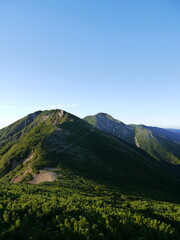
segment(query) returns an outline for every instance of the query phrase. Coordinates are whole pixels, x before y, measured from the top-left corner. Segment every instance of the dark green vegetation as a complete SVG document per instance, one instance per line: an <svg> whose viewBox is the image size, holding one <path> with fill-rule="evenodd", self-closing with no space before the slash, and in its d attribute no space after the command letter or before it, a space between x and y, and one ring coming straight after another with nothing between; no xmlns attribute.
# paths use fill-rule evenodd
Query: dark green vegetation
<svg viewBox="0 0 180 240"><path fill-rule="evenodd" d="M110 188L98 185L81 177L77 177L71 180L67 179L59 183L39 185L15 184L1 184L0 201L0 240L40 240L54 240L58 239L67 240L75 240L80 239L85 240L89 239L94 240L110 240L114 239L121 240L150 240L154 239L161 240L179 240L180 234L180 205L174 203L157 201L151 199L138 197L133 195L123 194L117 189Z"/></svg>
<svg viewBox="0 0 180 240"><path fill-rule="evenodd" d="M145 152L134 145L120 138L104 132L94 127L85 121L64 111L58 110L52 110L31 114L6 128L0 130L0 211L0 239L68 239L95 239L141 240L150 239L180 239L179 225L180 209L179 205L180 193L180 181L176 175L164 166L161 162L150 156ZM126 127L123 135L133 134L136 130L117 121L116 123ZM37 186L32 184L44 181L54 181L50 183L41 183ZM110 121L114 120L109 116Z"/></svg>
<svg viewBox="0 0 180 240"><path fill-rule="evenodd" d="M108 115L104 113L100 113L93 116L88 116L84 118L87 122L100 129L126 141L137 146L149 154L154 158L159 161L163 162L163 163L167 169L178 177L180 177L180 135L176 129L176 131L170 130L154 127L149 127L142 125L126 125L118 120L115 119Z"/></svg>

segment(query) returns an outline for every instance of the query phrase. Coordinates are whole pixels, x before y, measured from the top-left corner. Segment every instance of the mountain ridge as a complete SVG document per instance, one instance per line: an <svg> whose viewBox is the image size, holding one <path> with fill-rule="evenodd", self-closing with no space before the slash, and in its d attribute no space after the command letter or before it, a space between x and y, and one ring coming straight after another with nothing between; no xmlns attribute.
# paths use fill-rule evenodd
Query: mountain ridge
<svg viewBox="0 0 180 240"><path fill-rule="evenodd" d="M180 135L173 131L170 131L166 129L155 127L146 126L142 124L140 125L133 124L127 125L118 120L111 117L104 117L109 115L103 112L103 118L101 118L101 114L91 115L84 118L84 120L95 126L100 129L111 134L128 142L140 148L149 154L154 158L165 163L169 169L169 166L172 170L176 175L176 176L180 177ZM128 127L129 131L126 131Z"/></svg>
<svg viewBox="0 0 180 240"><path fill-rule="evenodd" d="M180 189L180 181L157 162L135 146L110 134L100 130L81 119L63 110L56 109L56 110L37 112L36 114L28 116L7 127L0 131L0 146L0 167L1 181L19 183L17 182L38 183L45 181L63 181L67 176L66 172L69 171L74 175L78 175L97 182L118 187L126 191L135 191L141 194L151 192L164 196L165 193L178 195L177 189Z"/></svg>

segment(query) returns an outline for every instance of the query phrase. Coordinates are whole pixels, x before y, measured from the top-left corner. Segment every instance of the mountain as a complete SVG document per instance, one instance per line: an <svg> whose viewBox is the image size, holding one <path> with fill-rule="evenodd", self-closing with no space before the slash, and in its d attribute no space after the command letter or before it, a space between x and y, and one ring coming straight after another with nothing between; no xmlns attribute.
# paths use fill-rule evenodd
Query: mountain
<svg viewBox="0 0 180 240"><path fill-rule="evenodd" d="M99 113L93 116L88 116L83 119L88 122L90 124L97 127L98 128L113 135L123 139L133 144L135 144L134 134L134 130L132 127L127 125L120 121L105 113Z"/></svg>
<svg viewBox="0 0 180 240"><path fill-rule="evenodd" d="M171 195L178 196L180 192L180 183L178 179L170 173L157 161L136 147L119 138L115 137L108 133L107 134L83 120L69 113L62 110L52 110L50 111L39 111L29 115L9 126L0 130L0 171L1 181L14 183L25 182L32 184L40 183L46 181L61 181L68 177L72 178L76 175L96 182L100 184L117 187L127 192L132 191L142 194L147 194L159 196ZM120 122L116 121L113 125L119 124L124 130L124 136L130 136L134 130Z"/></svg>
<svg viewBox="0 0 180 240"><path fill-rule="evenodd" d="M150 127L143 125L127 125L115 119L109 115L104 113L99 113L92 116L88 116L84 118L84 120L102 130L126 141L137 146L149 154L154 158L166 164L166 165L176 176L180 176L180 135L173 131L168 131L170 130L154 127Z"/></svg>
<svg viewBox="0 0 180 240"><path fill-rule="evenodd" d="M163 160L172 164L179 165L180 163L180 135L173 132L171 132L165 129L153 127L149 127L142 125L140 126L132 126L135 130L135 132L136 142L138 146L150 154L157 159L163 161Z"/></svg>
<svg viewBox="0 0 180 240"><path fill-rule="evenodd" d="M162 162L158 161L137 146L111 134L100 130L81 119L63 110L53 110L49 111L39 111L29 115L0 131L0 232L0 240L16 239L27 240L37 239L56 240L60 239L69 240L109 240L113 239L122 240L137 240L141 239L152 240L180 240L179 204L180 194L180 180L165 168ZM115 126L119 124L126 129L123 133L125 137L132 134L131 128L120 122L116 121Z"/></svg>
<svg viewBox="0 0 180 240"><path fill-rule="evenodd" d="M180 129L177 129L167 128L167 130L172 132L180 134Z"/></svg>

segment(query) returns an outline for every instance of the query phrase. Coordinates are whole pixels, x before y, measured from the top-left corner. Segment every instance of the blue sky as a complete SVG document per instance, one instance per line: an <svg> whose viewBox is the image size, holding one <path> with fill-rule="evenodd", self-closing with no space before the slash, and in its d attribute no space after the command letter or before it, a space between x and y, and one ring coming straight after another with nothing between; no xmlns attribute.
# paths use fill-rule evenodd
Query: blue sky
<svg viewBox="0 0 180 240"><path fill-rule="evenodd" d="M29 1L17 0L1 0L0 5L0 87L0 128L30 113L40 109L62 108L80 117L99 112L106 112L126 123L141 123L156 126L180 128L180 113L179 109L180 97L180 4L178 0L112 0L93 0L89 1L83 0L33 0Z"/></svg>

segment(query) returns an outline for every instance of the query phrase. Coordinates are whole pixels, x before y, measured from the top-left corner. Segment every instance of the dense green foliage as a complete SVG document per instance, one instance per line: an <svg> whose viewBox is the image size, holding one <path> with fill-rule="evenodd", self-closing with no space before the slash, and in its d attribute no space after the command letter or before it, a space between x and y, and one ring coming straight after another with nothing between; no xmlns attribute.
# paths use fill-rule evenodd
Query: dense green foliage
<svg viewBox="0 0 180 240"><path fill-rule="evenodd" d="M39 185L34 186L25 184L13 184L1 183L0 188L0 240L40 240L54 240L58 239L69 240L75 240L79 239L86 240L110 240L114 239L121 240L179 240L180 236L180 204L157 201L136 196L124 194L117 189L109 188L94 183L81 178L77 178L72 180L65 180L58 183Z"/></svg>
<svg viewBox="0 0 180 240"><path fill-rule="evenodd" d="M180 181L159 162L137 147L121 139L101 131L82 120L70 114L60 110L53 110L31 114L6 128L0 130L0 240L50 240L60 239L65 240L134 240L179 240L180 236L180 199ZM46 170L56 175L56 182L33 185L31 181L41 172ZM155 139L147 128L136 139L144 144L147 137ZM125 134L130 131L134 134L136 130L132 131L127 128ZM115 123L121 125L121 129L125 126L120 122ZM108 120L113 121L112 117L106 116Z"/></svg>

